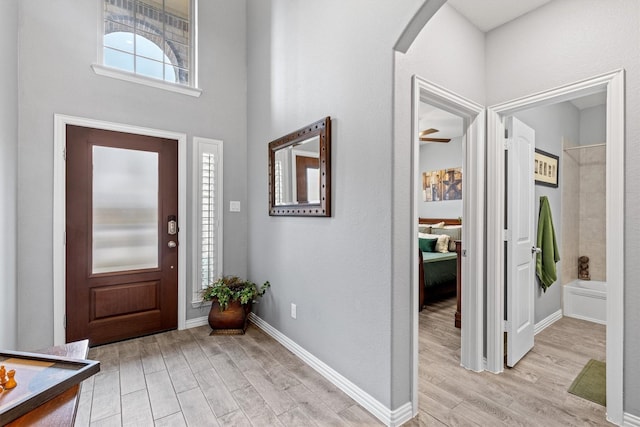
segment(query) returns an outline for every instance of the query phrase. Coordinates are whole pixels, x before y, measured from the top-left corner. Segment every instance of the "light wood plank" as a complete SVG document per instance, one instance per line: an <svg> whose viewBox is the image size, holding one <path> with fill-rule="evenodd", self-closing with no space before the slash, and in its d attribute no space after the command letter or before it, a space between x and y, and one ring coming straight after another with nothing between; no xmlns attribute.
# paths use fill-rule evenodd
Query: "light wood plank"
<svg viewBox="0 0 640 427"><path fill-rule="evenodd" d="M171 381L167 371L162 370L145 375L150 402L154 419L158 419L177 412L181 411L177 398L173 389Z"/></svg>
<svg viewBox="0 0 640 427"><path fill-rule="evenodd" d="M116 369L115 371L101 372L95 375L93 394L91 416L90 418L92 423L98 420L116 415L120 415L121 411L120 402L120 396L119 373Z"/></svg>
<svg viewBox="0 0 640 427"><path fill-rule="evenodd" d="M121 400L122 410L122 423L123 427L132 427L149 426L153 425L153 418L148 395L145 388L122 396Z"/></svg>
<svg viewBox="0 0 640 427"><path fill-rule="evenodd" d="M199 388L196 388L177 394L179 400L183 415L188 426L215 426L219 425L216 420L215 416L208 403L207 399Z"/></svg>

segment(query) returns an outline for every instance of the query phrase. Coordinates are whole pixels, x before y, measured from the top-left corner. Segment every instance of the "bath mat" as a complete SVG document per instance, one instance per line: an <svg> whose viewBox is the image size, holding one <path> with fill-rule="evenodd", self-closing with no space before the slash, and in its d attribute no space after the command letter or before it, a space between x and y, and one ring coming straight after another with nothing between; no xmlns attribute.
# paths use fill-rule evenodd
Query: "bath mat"
<svg viewBox="0 0 640 427"><path fill-rule="evenodd" d="M604 362L591 359L585 366L573 382L568 390L568 392L606 407L606 363Z"/></svg>

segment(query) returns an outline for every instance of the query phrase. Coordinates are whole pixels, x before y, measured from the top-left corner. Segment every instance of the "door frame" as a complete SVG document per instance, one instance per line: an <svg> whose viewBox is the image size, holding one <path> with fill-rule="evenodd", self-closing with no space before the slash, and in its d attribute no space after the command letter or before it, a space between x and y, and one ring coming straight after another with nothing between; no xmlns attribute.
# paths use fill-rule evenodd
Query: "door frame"
<svg viewBox="0 0 640 427"><path fill-rule="evenodd" d="M53 192L53 321L54 345L65 344L66 277L65 268L65 232L66 212L65 208L66 192L65 154L66 146L66 125L72 125L177 140L178 144L178 218L179 226L183 231L180 236L178 250L178 329L184 329L186 324L186 252L188 241L187 232L187 193L186 189L187 177L187 134L162 130L59 114L54 114L54 169Z"/></svg>
<svg viewBox="0 0 640 427"><path fill-rule="evenodd" d="M485 164L485 110L483 106L467 99L414 74L412 81L412 171L411 246L412 322L412 403L415 413L418 409L418 354L419 346L418 329L419 315L418 310L419 292L418 247L415 243L418 233L418 203L421 184L419 162L419 105L422 100L430 104L463 118L465 130L465 137L463 141L463 210L464 226L462 231L463 251L467 252L462 259L462 272L461 299L466 302L461 306L461 366L478 372L483 370L484 306L484 244L485 180L484 176Z"/></svg>
<svg viewBox="0 0 640 427"><path fill-rule="evenodd" d="M504 197L505 193L504 178L505 173L504 154L504 118L518 111L564 101L604 90L607 94L606 119L606 232L608 237L606 246L607 294L606 358L607 420L620 425L623 420L624 283L624 189L625 105L624 70L620 69L608 73L489 107L487 113L487 298L487 370L498 373L503 371L504 268L503 229Z"/></svg>

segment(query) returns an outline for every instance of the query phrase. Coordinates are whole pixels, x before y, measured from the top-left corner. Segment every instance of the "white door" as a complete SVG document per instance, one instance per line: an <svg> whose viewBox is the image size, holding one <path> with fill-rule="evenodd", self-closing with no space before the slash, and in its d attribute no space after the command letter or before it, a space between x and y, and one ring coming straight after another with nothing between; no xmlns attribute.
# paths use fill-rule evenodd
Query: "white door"
<svg viewBox="0 0 640 427"><path fill-rule="evenodd" d="M534 234L534 220L535 216L533 167L534 163L535 131L511 116L506 122L508 133L507 177L507 215L506 280L507 320L506 324L507 340L507 366L512 367L534 346L534 301L535 269L535 252L536 238Z"/></svg>

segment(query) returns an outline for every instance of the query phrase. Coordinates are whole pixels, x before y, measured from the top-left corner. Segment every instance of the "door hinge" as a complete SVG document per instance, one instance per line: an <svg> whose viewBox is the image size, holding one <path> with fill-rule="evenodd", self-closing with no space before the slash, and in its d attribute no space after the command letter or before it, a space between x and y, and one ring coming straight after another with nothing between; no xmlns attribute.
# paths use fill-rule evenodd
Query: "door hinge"
<svg viewBox="0 0 640 427"><path fill-rule="evenodd" d="M510 139L505 139L504 144L504 150L510 150L512 147L512 140Z"/></svg>
<svg viewBox="0 0 640 427"><path fill-rule="evenodd" d="M63 325L64 329L66 329L67 323L67 318L66 313L63 318Z"/></svg>
<svg viewBox="0 0 640 427"><path fill-rule="evenodd" d="M67 147L63 148L63 154L62 152L63 160L67 161L65 160L67 160L67 153L66 148Z"/></svg>
<svg viewBox="0 0 640 427"><path fill-rule="evenodd" d="M510 234L510 230L506 229L504 229L502 233L502 240L505 241L509 241L511 237Z"/></svg>
<svg viewBox="0 0 640 427"><path fill-rule="evenodd" d="M503 332L507 332L509 329L509 321L505 320L503 322Z"/></svg>
<svg viewBox="0 0 640 427"><path fill-rule="evenodd" d="M63 245L66 246L66 231L64 231L63 234Z"/></svg>
<svg viewBox="0 0 640 427"><path fill-rule="evenodd" d="M505 139L508 139L509 137L509 133L507 128L505 128Z"/></svg>

